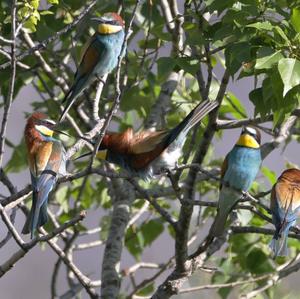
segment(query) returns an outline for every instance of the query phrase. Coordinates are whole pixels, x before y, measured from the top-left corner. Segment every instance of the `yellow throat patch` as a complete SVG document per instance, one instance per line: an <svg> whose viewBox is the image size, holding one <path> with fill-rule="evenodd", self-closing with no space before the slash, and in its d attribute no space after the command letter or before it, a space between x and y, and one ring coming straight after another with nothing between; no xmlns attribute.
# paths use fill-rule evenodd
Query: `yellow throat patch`
<svg viewBox="0 0 300 299"><path fill-rule="evenodd" d="M35 126L36 130L37 130L41 133L46 136L52 137L53 133L54 133L54 131L50 129L43 125L37 125Z"/></svg>
<svg viewBox="0 0 300 299"><path fill-rule="evenodd" d="M96 155L98 159L102 160L106 160L107 154L107 150L101 150L99 151L98 151L97 155Z"/></svg>
<svg viewBox="0 0 300 299"><path fill-rule="evenodd" d="M242 134L244 135L241 135L236 144L237 145L246 147L251 148L258 148L260 147L259 143L255 140L255 138L247 134Z"/></svg>
<svg viewBox="0 0 300 299"><path fill-rule="evenodd" d="M98 32L101 34L111 34L116 33L122 30L123 29L122 26L106 24L104 24L102 23L98 25Z"/></svg>

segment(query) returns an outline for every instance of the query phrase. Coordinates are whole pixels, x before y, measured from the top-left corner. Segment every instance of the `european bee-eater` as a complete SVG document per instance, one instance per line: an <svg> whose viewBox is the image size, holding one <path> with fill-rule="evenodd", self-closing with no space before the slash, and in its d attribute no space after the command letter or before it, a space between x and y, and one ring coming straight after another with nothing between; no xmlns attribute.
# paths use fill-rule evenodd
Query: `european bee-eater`
<svg viewBox="0 0 300 299"><path fill-rule="evenodd" d="M66 102L66 106L58 121L60 122L65 118L66 114L76 99L83 91L96 77L100 77L111 72L117 65L119 55L120 57L125 34L124 30L125 24L122 18L117 13L106 13L100 18L91 19L97 21L98 25L96 32L87 43L83 50L83 54L78 68L75 75L74 82L69 91L62 102Z"/></svg>
<svg viewBox="0 0 300 299"><path fill-rule="evenodd" d="M288 254L287 241L289 230L291 226L295 225L297 219L300 215L300 170L296 169L288 169L283 172L275 184L272 189L271 196L271 202L272 220L276 230L274 234L273 238L270 244L270 248L274 251L274 256L285 256Z"/></svg>
<svg viewBox="0 0 300 299"><path fill-rule="evenodd" d="M37 227L44 225L48 221L47 208L48 196L55 184L58 176L66 174L66 163L64 147L60 141L52 137L54 132L58 130L54 129L56 124L53 120L48 119L46 115L35 111L27 121L24 134L26 144L33 192L32 201L32 207L22 231L25 234L31 232L31 238L32 238Z"/></svg>
<svg viewBox="0 0 300 299"><path fill-rule="evenodd" d="M198 123L201 119L218 106L217 101L205 101L196 106L176 127L170 130L154 131L143 131L136 133L130 128L121 133L106 133L101 143L97 157L118 165L127 170L131 175L140 177L144 179L150 178L154 175L158 175L167 170L175 167L178 160L181 155L181 150L184 144L187 134L192 127ZM82 157L90 154L90 153L80 156Z"/></svg>
<svg viewBox="0 0 300 299"><path fill-rule="evenodd" d="M209 237L220 237L225 229L226 219L233 208L241 198L241 191L248 191L258 172L262 161L260 148L261 136L259 131L253 127L248 126L243 128L240 136L237 142L231 151L226 156L221 169L221 177L222 181L220 187L220 191L217 214L209 233Z"/></svg>

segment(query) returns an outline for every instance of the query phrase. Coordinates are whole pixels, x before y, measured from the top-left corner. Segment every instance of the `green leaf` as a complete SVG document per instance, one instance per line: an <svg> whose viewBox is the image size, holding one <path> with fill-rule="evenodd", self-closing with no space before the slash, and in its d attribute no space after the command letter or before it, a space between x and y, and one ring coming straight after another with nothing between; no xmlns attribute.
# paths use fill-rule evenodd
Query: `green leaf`
<svg viewBox="0 0 300 299"><path fill-rule="evenodd" d="M297 59L291 58L284 58L280 60L278 64L278 68L281 78L283 82L284 86L283 96L285 96L287 93L289 91L294 87L300 84L300 63Z"/></svg>
<svg viewBox="0 0 300 299"><path fill-rule="evenodd" d="M176 59L177 64L185 71L193 75L197 74L196 73L199 69L199 61L196 59L192 59L188 57L180 57Z"/></svg>
<svg viewBox="0 0 300 299"><path fill-rule="evenodd" d="M68 197L67 198L68 188L69 190L68 186L62 186L62 187L58 189L58 190L55 194L56 201L59 203L60 207L60 209L61 207L66 214L69 210Z"/></svg>
<svg viewBox="0 0 300 299"><path fill-rule="evenodd" d="M291 19L291 23L296 32L300 33L300 8L298 7L297 7L292 10Z"/></svg>
<svg viewBox="0 0 300 299"><path fill-rule="evenodd" d="M175 59L174 59L170 57L162 57L157 60L158 74L158 81L162 81L161 82L165 81L168 76L172 71L176 63Z"/></svg>
<svg viewBox="0 0 300 299"><path fill-rule="evenodd" d="M41 1L37 0L33 0L30 2L31 6L35 9L38 9L39 5L39 2Z"/></svg>
<svg viewBox="0 0 300 299"><path fill-rule="evenodd" d="M249 98L252 103L254 104L255 108L255 115L259 114L263 117L266 115L269 110L269 107L266 107L263 100L263 90L262 88L258 88L253 90L249 93Z"/></svg>
<svg viewBox="0 0 300 299"><path fill-rule="evenodd" d="M261 169L262 173L266 176L272 186L273 185L276 183L277 177L276 173L275 172L270 170L270 169L266 167L262 167Z"/></svg>
<svg viewBox="0 0 300 299"><path fill-rule="evenodd" d="M18 146L16 146L14 147L14 151L12 156L10 160L8 162L5 167L5 171L8 172L19 172L27 167L27 160L26 158L27 156L25 143L23 138L21 142Z"/></svg>
<svg viewBox="0 0 300 299"><path fill-rule="evenodd" d="M238 43L228 46L225 51L225 56L226 60L225 63L231 75L234 75L240 68L244 62L246 62L251 61L250 46L247 42L240 42L242 43Z"/></svg>
<svg viewBox="0 0 300 299"><path fill-rule="evenodd" d="M268 21L264 21L266 22L259 22L247 25L246 27L256 28L256 29L260 30L264 30L271 31L272 30L274 26Z"/></svg>
<svg viewBox="0 0 300 299"><path fill-rule="evenodd" d="M285 33L282 29L281 27L277 26L275 26L275 28L276 32L280 35L282 39L286 41L286 44L289 44L290 43L289 39Z"/></svg>
<svg viewBox="0 0 300 299"><path fill-rule="evenodd" d="M144 248L144 240L143 235L139 228L137 228L134 226L133 226L129 228L126 233L125 243L126 247L131 254L138 260L139 260Z"/></svg>
<svg viewBox="0 0 300 299"><path fill-rule="evenodd" d="M262 250L258 248L254 248L248 255L246 259L247 268L254 274L261 274L269 272L271 272L273 269L268 259L268 257Z"/></svg>
<svg viewBox="0 0 300 299"><path fill-rule="evenodd" d="M141 226L141 231L143 235L144 243L145 247L147 245L151 245L152 242L163 232L164 228L164 227L161 220L159 219L151 219L151 220Z"/></svg>
<svg viewBox="0 0 300 299"><path fill-rule="evenodd" d="M40 14L41 15L45 16L46 15L53 15L54 13L53 12L48 10L43 10L45 11L41 11Z"/></svg>
<svg viewBox="0 0 300 299"><path fill-rule="evenodd" d="M225 103L227 104L228 112L230 112L234 117L238 119L243 118L247 118L247 113L245 108L239 99L231 92L227 92L225 96L226 99ZM227 103L228 101L228 105Z"/></svg>
<svg viewBox="0 0 300 299"><path fill-rule="evenodd" d="M59 4L59 0L47 0L48 3L53 4Z"/></svg>
<svg viewBox="0 0 300 299"><path fill-rule="evenodd" d="M281 59L283 58L283 54L282 56L281 51L278 51L268 56L263 57L256 60L255 69L268 69L270 68Z"/></svg>
<svg viewBox="0 0 300 299"><path fill-rule="evenodd" d="M139 291L137 293L138 296L146 296L152 294L154 290L154 284L153 282L149 284L145 287Z"/></svg>

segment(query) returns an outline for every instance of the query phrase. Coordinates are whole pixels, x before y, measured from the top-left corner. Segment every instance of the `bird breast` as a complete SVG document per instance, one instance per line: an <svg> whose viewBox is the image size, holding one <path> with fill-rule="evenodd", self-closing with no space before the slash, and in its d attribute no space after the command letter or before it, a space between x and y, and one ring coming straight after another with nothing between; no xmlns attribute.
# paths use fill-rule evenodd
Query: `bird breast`
<svg viewBox="0 0 300 299"><path fill-rule="evenodd" d="M244 147L236 147L228 154L228 167L225 174L224 179L227 182L233 187L242 190L247 191L250 187L258 172L260 167L261 161L261 154L259 149L252 149Z"/></svg>

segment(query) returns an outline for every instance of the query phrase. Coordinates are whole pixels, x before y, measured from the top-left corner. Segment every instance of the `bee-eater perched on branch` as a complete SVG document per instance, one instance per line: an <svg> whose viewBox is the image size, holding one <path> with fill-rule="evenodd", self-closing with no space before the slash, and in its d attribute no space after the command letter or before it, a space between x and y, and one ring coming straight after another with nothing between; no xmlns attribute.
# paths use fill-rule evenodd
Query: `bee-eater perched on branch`
<svg viewBox="0 0 300 299"><path fill-rule="evenodd" d="M106 133L101 143L97 157L118 165L127 170L131 175L140 177L144 179L150 178L176 166L177 162L181 155L181 150L185 142L187 133L195 125L205 116L219 105L216 101L205 101L196 106L176 127L170 130L154 131L143 131L136 133L130 128L121 133ZM81 156L82 157L92 153L88 153Z"/></svg>
<svg viewBox="0 0 300 299"><path fill-rule="evenodd" d="M26 143L33 192L32 199L32 207L22 231L25 234L31 232L31 238L32 238L36 229L46 223L48 219L47 212L47 205L49 193L53 188L57 180L58 175L62 175L66 174L66 163L64 147L60 141L52 137L55 131L63 133L55 129L56 123L52 120L48 119L46 115L35 111L27 121L24 134Z"/></svg>
<svg viewBox="0 0 300 299"><path fill-rule="evenodd" d="M223 163L221 170L221 177L222 181L220 187L220 191L217 214L209 233L209 237L220 237L224 231L227 218L229 214L236 204L241 199L242 195L241 191L248 191L252 184L259 170L262 161L260 148L261 138L260 132L254 127L247 126L243 128L240 136L237 142L233 148L227 155Z"/></svg>
<svg viewBox="0 0 300 299"><path fill-rule="evenodd" d="M300 170L296 169L288 169L283 172L275 184L272 189L271 196L271 202L272 220L276 230L273 237L269 247L273 250L274 257L279 256L284 256L288 255L287 241L289 230L292 226L296 224L296 220L300 215Z"/></svg>
<svg viewBox="0 0 300 299"><path fill-rule="evenodd" d="M59 122L63 121L68 111L78 96L82 93L84 89L88 87L96 77L101 77L111 72L117 65L119 55L120 57L125 34L124 30L125 24L122 18L117 13L107 13L102 16L103 17L91 19L98 23L98 26L94 35L89 40L84 48L82 57L75 75L74 81L70 89L62 102L66 102L66 106L59 119Z"/></svg>

